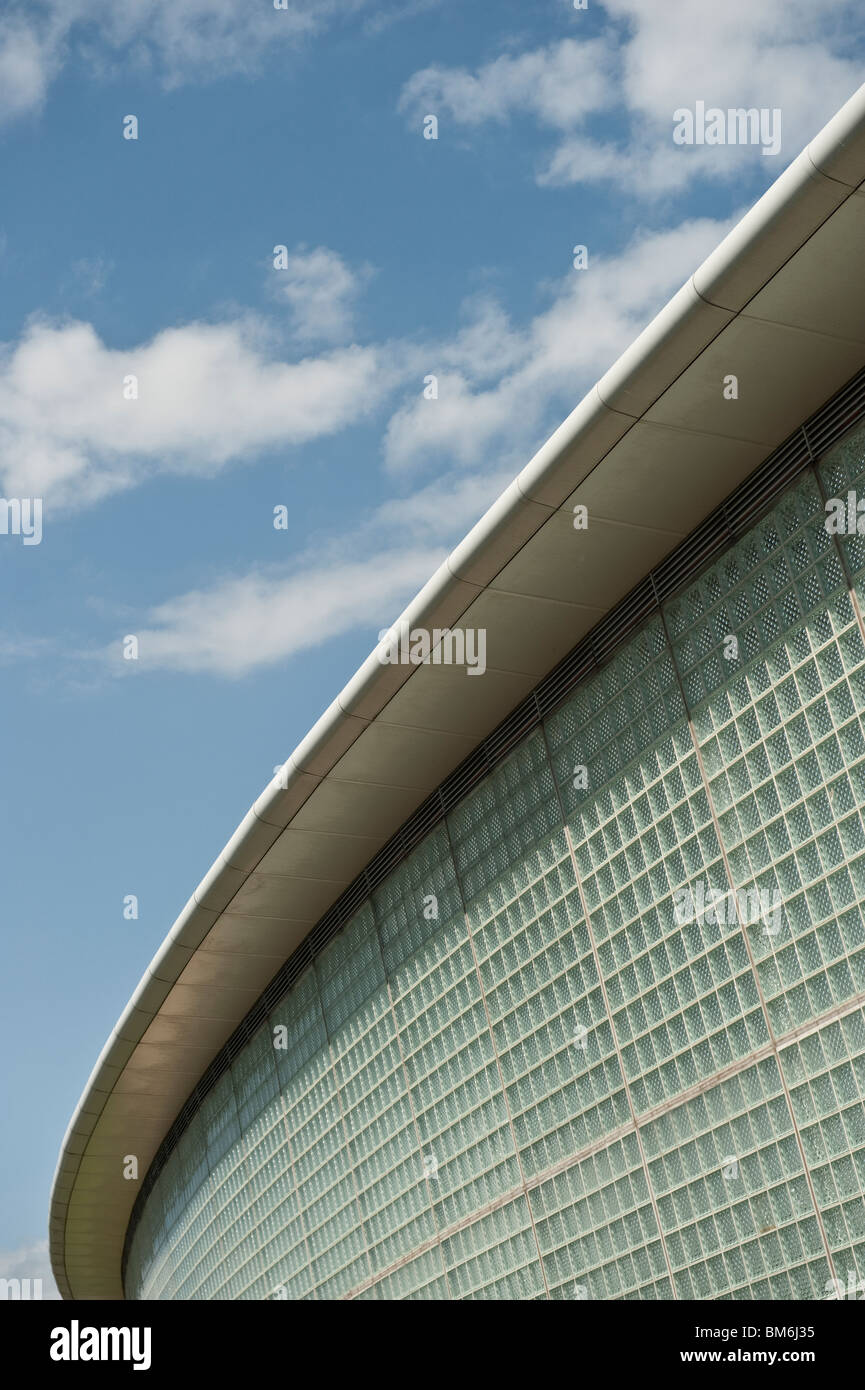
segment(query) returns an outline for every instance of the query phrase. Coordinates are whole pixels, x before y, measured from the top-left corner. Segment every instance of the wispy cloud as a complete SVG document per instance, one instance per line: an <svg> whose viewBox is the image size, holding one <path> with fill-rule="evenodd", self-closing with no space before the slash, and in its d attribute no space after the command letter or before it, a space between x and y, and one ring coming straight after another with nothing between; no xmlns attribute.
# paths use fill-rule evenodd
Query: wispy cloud
<svg viewBox="0 0 865 1390"><path fill-rule="evenodd" d="M406 83L400 96L399 109L416 117L447 112L458 124L477 125L490 120L503 122L516 113L529 113L549 127L566 131L581 123L589 113L608 107L615 95L611 80L614 67L614 54L606 39L564 40L546 47L516 55L505 54L481 66L476 72L433 65L417 72Z"/></svg>
<svg viewBox="0 0 865 1390"><path fill-rule="evenodd" d="M114 268L111 260L103 256L97 255L79 259L73 262L65 282L65 288L73 294L89 298L99 295L105 287Z"/></svg>
<svg viewBox="0 0 865 1390"><path fill-rule="evenodd" d="M269 282L277 298L287 303L291 312L295 339L303 343L337 343L349 341L353 334L355 301L372 274L371 267L352 268L337 252L321 246L308 250L302 247L292 252L280 252L273 259L278 263L270 273Z"/></svg>
<svg viewBox="0 0 865 1390"><path fill-rule="evenodd" d="M22 8L0 17L0 120L11 120L37 109L43 104L48 87L61 64L61 25L55 26L47 16L28 16Z"/></svg>
<svg viewBox="0 0 865 1390"><path fill-rule="evenodd" d="M285 574L261 571L224 579L213 586L184 593L150 610L139 633L139 658L135 673L162 669L238 677L316 647L334 637L365 626L377 630L388 623L443 559L444 551L410 545L392 552L368 555L365 559L316 567L313 563ZM117 647L106 654L117 665ZM124 675L132 668L124 663Z"/></svg>
<svg viewBox="0 0 865 1390"><path fill-rule="evenodd" d="M54 649L54 643L49 639L28 635L24 636L6 631L0 629L0 665L9 665L38 659Z"/></svg>
<svg viewBox="0 0 865 1390"><path fill-rule="evenodd" d="M0 24L0 121L17 118L40 109L52 82L64 65L82 59L91 75L130 65L151 67L166 87L256 71L268 55L304 44L336 23L342 24L375 8L385 17L399 9L399 3L368 0L287 0L279 10L270 1L250 5L249 0L128 0L119 4L114 0L7 0Z"/></svg>
<svg viewBox="0 0 865 1390"><path fill-rule="evenodd" d="M60 1300L60 1295L56 1286L50 1264L47 1239L20 1246L15 1250L0 1251L0 1278L8 1279L31 1280L30 1289L32 1298L34 1290L33 1280L41 1280L41 1297L45 1300Z"/></svg>
<svg viewBox="0 0 865 1390"><path fill-rule="evenodd" d="M555 287L551 305L522 328L515 328L496 305L486 303L472 327L430 359L442 364L437 383L438 399L425 399L420 391L391 417L385 436L385 463L393 474L418 473L447 459L460 468L476 468L493 458L517 471L558 415L572 408L603 371L620 354L726 232L728 223L707 218L690 220L673 229L637 235L619 255L591 259L587 271L573 271ZM468 342L485 342L489 337L500 344L499 372L488 382L484 358L465 351Z"/></svg>

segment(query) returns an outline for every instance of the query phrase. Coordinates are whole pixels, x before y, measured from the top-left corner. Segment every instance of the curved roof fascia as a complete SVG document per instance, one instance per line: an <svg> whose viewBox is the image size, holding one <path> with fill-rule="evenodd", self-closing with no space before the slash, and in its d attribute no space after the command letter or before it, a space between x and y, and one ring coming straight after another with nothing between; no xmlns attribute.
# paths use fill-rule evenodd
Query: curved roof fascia
<svg viewBox="0 0 865 1390"><path fill-rule="evenodd" d="M483 627L487 632L487 671L481 681L454 667L382 665L377 647L306 736L248 812L179 915L123 1012L96 1063L64 1137L52 1190L49 1228L52 1265L60 1292L66 1298L122 1298L121 1259L126 1229L139 1184L122 1180L123 1155L135 1153L143 1176L190 1090L289 954L413 810L569 649L805 419L865 364L865 279L859 272L865 249L865 95L863 86L775 182L565 420L407 607L400 619L414 628ZM575 544L571 510L578 501L587 505L593 523ZM736 405L722 398L721 381L731 371L740 378Z"/></svg>

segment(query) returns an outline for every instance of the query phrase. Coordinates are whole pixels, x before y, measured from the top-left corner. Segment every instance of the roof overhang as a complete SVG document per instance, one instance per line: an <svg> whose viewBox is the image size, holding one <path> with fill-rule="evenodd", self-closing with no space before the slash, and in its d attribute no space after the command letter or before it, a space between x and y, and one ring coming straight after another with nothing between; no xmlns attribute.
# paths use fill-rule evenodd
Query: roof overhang
<svg viewBox="0 0 865 1390"><path fill-rule="evenodd" d="M125 1233L139 1185L122 1178L123 1155L136 1153L142 1176L203 1071L291 952L413 810L579 640L808 416L865 364L865 91L862 87L778 179L568 417L401 615L412 628L486 628L488 667L483 679L468 679L464 667L385 665L374 651L311 730L247 814L171 928L102 1051L64 1137L51 1197L50 1244L53 1269L62 1295L82 1299L122 1299L121 1262ZM576 534L572 509L581 502L590 510L591 526ZM721 381L731 372L739 378L739 400L724 400Z"/></svg>

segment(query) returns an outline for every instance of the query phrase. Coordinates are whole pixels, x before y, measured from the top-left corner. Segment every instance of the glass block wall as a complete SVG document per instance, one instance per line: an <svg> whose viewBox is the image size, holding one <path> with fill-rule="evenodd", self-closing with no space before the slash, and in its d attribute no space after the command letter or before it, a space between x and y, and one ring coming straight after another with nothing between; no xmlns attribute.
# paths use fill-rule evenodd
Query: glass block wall
<svg viewBox="0 0 865 1390"><path fill-rule="evenodd" d="M386 880L274 1011L205 1100L157 1179L134 1232L126 1274L127 1297L193 1299L750 1299L826 1299L834 1281L865 1278L865 735L865 649L857 595L865 596L865 537L830 535L823 500L865 486L865 428L799 481L750 533L672 600L510 754Z"/></svg>

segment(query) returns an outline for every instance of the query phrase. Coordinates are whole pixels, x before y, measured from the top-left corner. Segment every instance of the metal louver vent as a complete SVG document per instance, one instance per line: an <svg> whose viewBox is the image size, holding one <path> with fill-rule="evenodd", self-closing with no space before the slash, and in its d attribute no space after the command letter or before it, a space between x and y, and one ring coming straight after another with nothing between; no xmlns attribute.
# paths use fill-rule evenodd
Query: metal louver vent
<svg viewBox="0 0 865 1390"><path fill-rule="evenodd" d="M660 564L651 576L659 602L663 602L709 564L716 555L731 543L732 537L726 515L722 509L718 509Z"/></svg>
<svg viewBox="0 0 865 1390"><path fill-rule="evenodd" d="M843 437L857 422L865 412L865 373L859 373L802 428L814 456L824 453Z"/></svg>
<svg viewBox="0 0 865 1390"><path fill-rule="evenodd" d="M590 632L585 640L595 659L596 666L604 663L618 646L640 625L644 622L657 607L651 577L647 577L635 588Z"/></svg>

